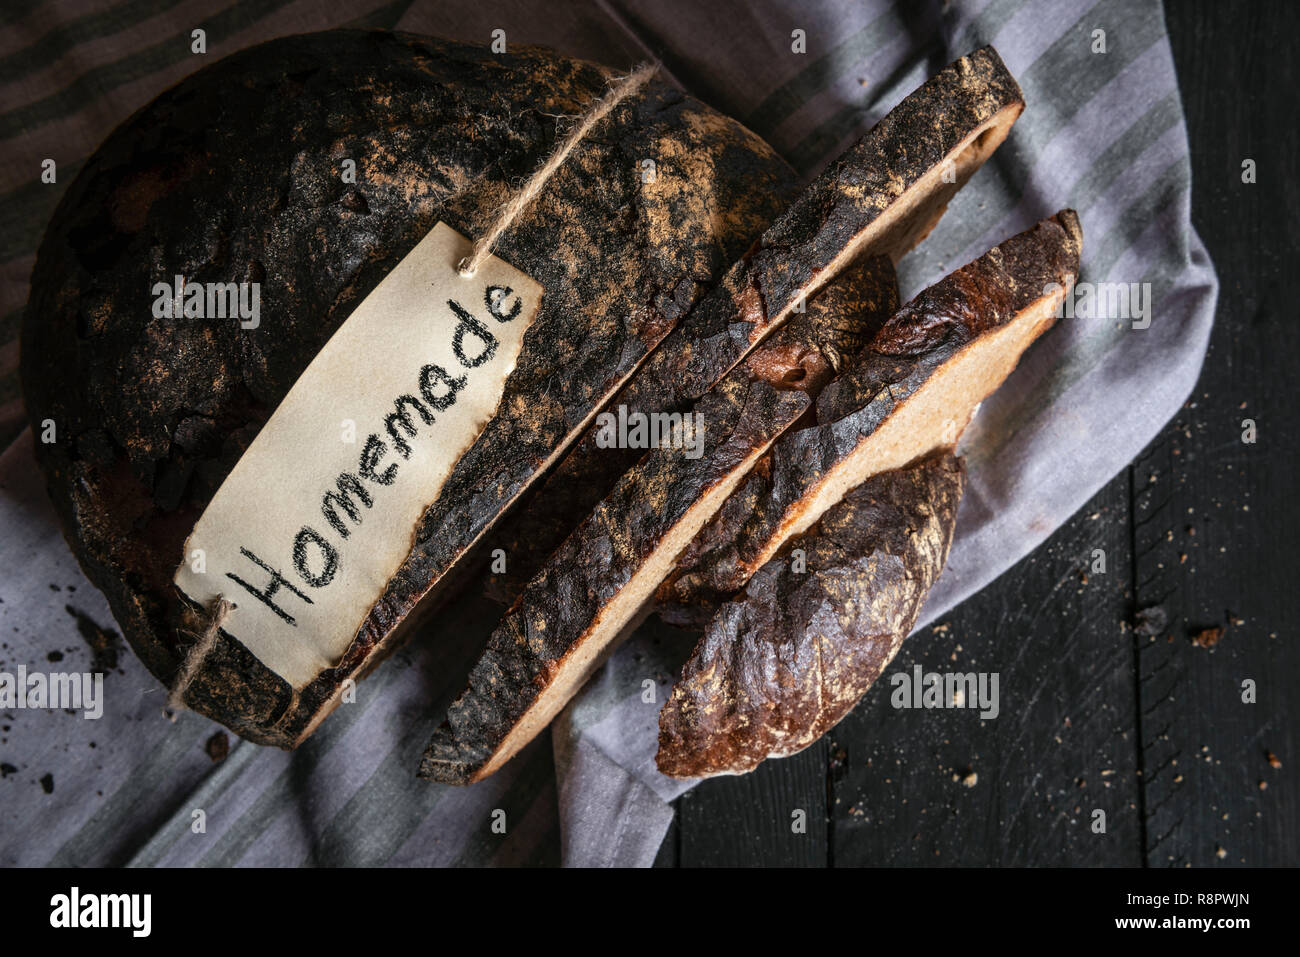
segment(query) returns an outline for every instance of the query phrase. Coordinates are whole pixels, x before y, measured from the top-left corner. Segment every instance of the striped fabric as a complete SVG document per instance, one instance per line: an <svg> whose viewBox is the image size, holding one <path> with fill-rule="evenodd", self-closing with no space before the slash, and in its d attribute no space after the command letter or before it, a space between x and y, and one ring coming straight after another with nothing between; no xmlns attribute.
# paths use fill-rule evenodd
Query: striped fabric
<svg viewBox="0 0 1300 957"><path fill-rule="evenodd" d="M1218 290L1213 268L1189 221L1190 172L1186 133L1160 7L1154 0L973 0L941 4L868 0L678 3L589 0L568 4L481 0L318 3L305 0L84 0L78 3L7 4L0 13L0 216L0 444L10 443L0 458L0 670L85 671L113 625L102 598L86 583L63 542L34 466L15 381L18 326L36 246L59 195L98 142L127 115L203 63L274 36L349 24L400 28L484 43L501 27L510 42L539 43L621 67L653 54L679 84L752 126L806 175L814 173L921 81L948 61L985 43L994 43L1025 90L1028 111L994 159L955 200L945 220L900 269L906 296L1063 205L1079 209L1085 229L1084 281L1150 283L1154 320L1145 330L1117 320L1065 320L1031 351L1007 385L983 406L966 439L971 478L952 558L925 611L929 620L985 585L1042 541L1150 440L1185 399L1201 366ZM343 706L293 755L231 740L229 757L215 764L204 749L220 727L189 713L172 725L159 716L165 693L125 648L106 678L104 717L17 710L0 714L0 865L357 865L648 864L672 818L668 801L683 789L653 771L656 711L691 638L652 621L616 654L552 728L497 776L465 790L415 780L417 758L497 612L481 600L467 597L359 686L357 703ZM207 56L190 54L190 30L207 30ZM58 161L58 184L38 182L44 158ZM657 704L641 701L646 678L658 682ZM806 54L790 50L795 29L806 31Z"/></svg>

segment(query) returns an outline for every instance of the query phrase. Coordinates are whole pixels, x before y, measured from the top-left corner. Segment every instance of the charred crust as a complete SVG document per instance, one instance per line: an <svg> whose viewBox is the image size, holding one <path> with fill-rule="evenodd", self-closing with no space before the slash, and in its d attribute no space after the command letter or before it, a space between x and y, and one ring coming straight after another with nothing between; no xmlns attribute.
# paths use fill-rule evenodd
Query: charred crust
<svg viewBox="0 0 1300 957"><path fill-rule="evenodd" d="M694 650L660 715L657 767L668 776L687 778L749 771L766 758L790 755L809 745L842 719L883 671L911 629L925 597L946 561L964 482L964 469L946 450L906 468L876 475L848 494L815 525L759 570L735 599L722 605ZM805 569L796 569L789 553L797 547L804 551Z"/></svg>

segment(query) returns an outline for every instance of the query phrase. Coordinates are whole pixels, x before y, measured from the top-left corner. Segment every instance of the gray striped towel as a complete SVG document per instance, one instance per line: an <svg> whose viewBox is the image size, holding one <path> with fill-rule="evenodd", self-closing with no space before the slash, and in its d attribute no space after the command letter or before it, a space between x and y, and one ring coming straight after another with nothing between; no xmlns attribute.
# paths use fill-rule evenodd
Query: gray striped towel
<svg viewBox="0 0 1300 957"><path fill-rule="evenodd" d="M219 7L197 0L86 0L80 3L9 5L0 14L0 175L4 228L0 233L0 442L16 438L0 456L0 670L108 668L104 717L94 722L63 712L8 711L0 722L0 863L7 865L463 865L512 864L643 865L652 862L684 785L659 776L652 766L658 705L642 702L642 682L649 677L664 691L691 638L652 620L615 654L551 728L499 774L468 789L429 785L413 776L422 748L492 623L497 609L474 597L464 599L358 687L358 702L341 708L292 755L233 740L224 761L212 761L205 747L221 728L191 713L171 725L159 716L165 692L119 643L104 601L84 580L61 538L34 464L15 383L17 329L36 246L60 191L97 143L129 113L204 62L189 53L190 30L207 29L208 60L275 36L348 24L400 28L486 44L497 27L513 42L541 43L620 68L653 54L680 85L753 127L807 176L825 164L926 77L959 55L992 42L1023 86L1029 108L1002 148L957 199L940 225L899 271L905 297L1063 205L1078 209L1086 232L1082 282L1149 284L1150 326L1118 318L1065 320L1030 352L1007 384L983 406L965 439L971 477L950 562L924 611L928 621L987 584L1045 539L1150 440L1185 400L1201 367L1218 291L1213 267L1189 220L1190 171L1186 132L1160 6L1156 0L978 0L939 4L854 0L697 3L597 0L562 5L497 2L241 0ZM58 186L38 183L42 158L58 160ZM791 52L793 30L806 31L806 53Z"/></svg>

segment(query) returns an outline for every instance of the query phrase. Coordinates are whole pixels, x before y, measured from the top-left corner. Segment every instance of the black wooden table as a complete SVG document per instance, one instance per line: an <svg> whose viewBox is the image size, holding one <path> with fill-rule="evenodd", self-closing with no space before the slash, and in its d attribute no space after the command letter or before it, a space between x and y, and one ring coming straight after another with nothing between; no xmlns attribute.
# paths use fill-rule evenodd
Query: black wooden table
<svg viewBox="0 0 1300 957"><path fill-rule="evenodd" d="M1000 672L1002 714L983 723L970 710L894 710L883 681L833 733L794 758L768 762L750 776L707 781L681 799L658 865L1295 865L1300 862L1300 735L1300 649L1295 642L1300 514L1293 488L1300 442L1289 362L1300 355L1300 322L1288 304L1289 281L1297 277L1300 222L1296 157L1300 105L1290 44L1300 33L1300 3L1224 4L1169 0L1165 8L1186 111L1193 162L1193 219L1216 264L1222 286L1214 332L1199 384L1174 422L1042 547L936 625L910 639L891 668ZM1242 183L1243 160L1256 161L1257 182ZM1094 550L1107 554L1106 573L1091 573ZM1255 422L1257 442L1242 441L1245 419ZM1255 701L1243 701L1243 682L1254 682ZM1105 812L1105 833L1093 829L1097 808Z"/></svg>

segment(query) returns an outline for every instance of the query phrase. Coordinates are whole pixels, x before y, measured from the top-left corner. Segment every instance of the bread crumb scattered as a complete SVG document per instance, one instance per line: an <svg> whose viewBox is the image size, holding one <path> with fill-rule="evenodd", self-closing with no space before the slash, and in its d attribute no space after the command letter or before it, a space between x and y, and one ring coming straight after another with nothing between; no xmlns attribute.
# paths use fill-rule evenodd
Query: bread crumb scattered
<svg viewBox="0 0 1300 957"><path fill-rule="evenodd" d="M1203 648L1212 648L1218 644L1224 633L1224 629L1218 626L1200 630L1192 639L1192 643L1197 646Z"/></svg>
<svg viewBox="0 0 1300 957"><path fill-rule="evenodd" d="M205 750L209 758L215 763L219 763L225 760L229 753L229 739L225 732L217 731L205 742Z"/></svg>

